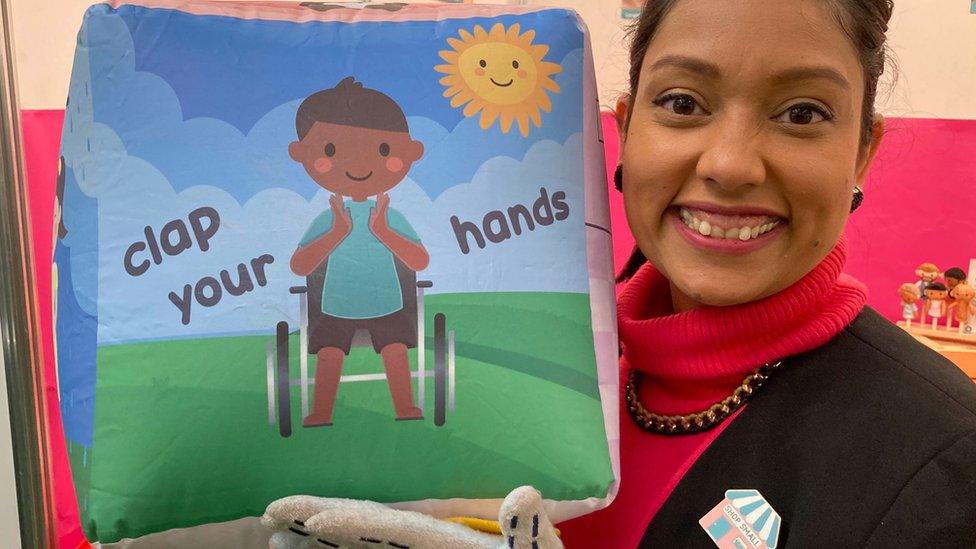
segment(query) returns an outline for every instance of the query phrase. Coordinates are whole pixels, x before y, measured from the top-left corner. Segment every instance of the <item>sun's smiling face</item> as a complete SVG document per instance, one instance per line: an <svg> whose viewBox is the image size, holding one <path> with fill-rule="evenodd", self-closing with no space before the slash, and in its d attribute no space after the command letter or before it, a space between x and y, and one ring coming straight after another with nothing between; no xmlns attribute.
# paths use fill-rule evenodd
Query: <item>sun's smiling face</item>
<svg viewBox="0 0 976 549"><path fill-rule="evenodd" d="M521 35L518 23L507 29L499 22L488 33L480 26L475 26L473 34L463 30L459 31L460 38L448 38L453 50L440 51L440 57L449 64L436 66L435 70L446 75L439 82L447 88L443 96L451 98L451 106L457 108L464 106L464 115L470 117L480 113L480 126L487 130L498 120L503 133L508 133L513 123L517 123L521 134L527 137L531 123L541 128L541 111L550 113L552 106L547 92L558 93L560 88L551 77L562 70L558 64L544 61L548 46L531 44L536 34L530 30Z"/></svg>
<svg viewBox="0 0 976 549"><path fill-rule="evenodd" d="M509 105L524 102L536 88L538 71L534 60L528 52L511 44L486 43L473 46L460 55L458 64L462 78L474 94L491 102L503 105Z"/></svg>

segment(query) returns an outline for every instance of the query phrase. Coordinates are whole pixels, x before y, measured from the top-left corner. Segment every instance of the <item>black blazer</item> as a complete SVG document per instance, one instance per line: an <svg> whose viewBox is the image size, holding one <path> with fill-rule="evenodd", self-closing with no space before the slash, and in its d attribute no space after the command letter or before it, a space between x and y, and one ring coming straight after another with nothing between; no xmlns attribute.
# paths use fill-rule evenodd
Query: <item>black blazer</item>
<svg viewBox="0 0 976 549"><path fill-rule="evenodd" d="M785 360L783 368L772 375L737 419L716 439L684 477L647 528L640 547L666 548L685 547L716 548L697 521L719 503L728 489L757 489L782 518L778 547L963 548L976 548L976 386L959 369L868 308L847 328L822 348Z"/></svg>

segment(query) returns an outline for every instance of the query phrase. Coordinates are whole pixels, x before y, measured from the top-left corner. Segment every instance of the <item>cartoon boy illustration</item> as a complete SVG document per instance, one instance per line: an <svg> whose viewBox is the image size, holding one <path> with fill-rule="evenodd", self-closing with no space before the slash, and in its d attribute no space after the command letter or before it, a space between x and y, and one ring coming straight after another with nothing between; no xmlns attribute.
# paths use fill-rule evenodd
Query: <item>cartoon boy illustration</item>
<svg viewBox="0 0 976 549"><path fill-rule="evenodd" d="M305 427L330 425L343 363L358 331L368 331L374 349L382 358L397 420L422 419L422 410L414 405L407 350L417 343L416 273L428 267L429 255L413 228L401 213L391 208L387 192L405 178L412 164L423 155L424 146L410 137L405 115L393 99L348 77L333 88L317 92L304 99L295 118L298 140L289 144L290 157L301 164L316 184L332 193L330 207L312 222L293 255L289 266L296 275L308 277L310 311L321 315L310 314L309 352L317 354L313 410L303 423Z"/></svg>

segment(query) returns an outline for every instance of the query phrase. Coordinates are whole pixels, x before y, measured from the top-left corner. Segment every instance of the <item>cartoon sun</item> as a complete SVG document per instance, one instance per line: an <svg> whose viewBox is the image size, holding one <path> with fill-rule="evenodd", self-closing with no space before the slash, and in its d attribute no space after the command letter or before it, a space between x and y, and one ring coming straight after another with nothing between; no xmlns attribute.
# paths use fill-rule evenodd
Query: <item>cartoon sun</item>
<svg viewBox="0 0 976 549"><path fill-rule="evenodd" d="M520 35L520 25L514 24L507 29L498 22L487 33L482 26L475 26L473 35L464 29L459 31L460 38L447 38L452 50L439 51L440 57L449 64L435 66L435 71L446 74L439 82L447 88L443 97L451 97L451 107L458 108L466 104L463 113L469 118L481 112L480 125L485 131L500 119L501 130L507 134L516 120L522 137L528 136L530 120L537 128L541 127L541 111L550 112L553 107L546 90L559 94L560 88L551 77L563 69L557 64L543 60L549 49L547 45L532 45L535 34L531 29Z"/></svg>

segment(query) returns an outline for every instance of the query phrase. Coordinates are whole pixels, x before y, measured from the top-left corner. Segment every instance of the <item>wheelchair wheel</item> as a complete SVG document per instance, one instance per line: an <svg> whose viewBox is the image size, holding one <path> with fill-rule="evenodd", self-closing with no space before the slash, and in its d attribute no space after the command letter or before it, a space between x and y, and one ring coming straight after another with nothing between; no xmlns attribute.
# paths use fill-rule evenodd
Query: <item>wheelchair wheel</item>
<svg viewBox="0 0 976 549"><path fill-rule="evenodd" d="M288 348L289 338L289 329L287 321L277 323L276 338L277 372L277 385L279 432L282 437L289 437L292 433L290 386L290 378Z"/></svg>
<svg viewBox="0 0 976 549"><path fill-rule="evenodd" d="M446 362L447 345L446 336L446 318L444 314L439 313L434 316L434 356L435 360L434 383L435 387L434 400L434 424L439 427L444 425L446 418L447 389Z"/></svg>

